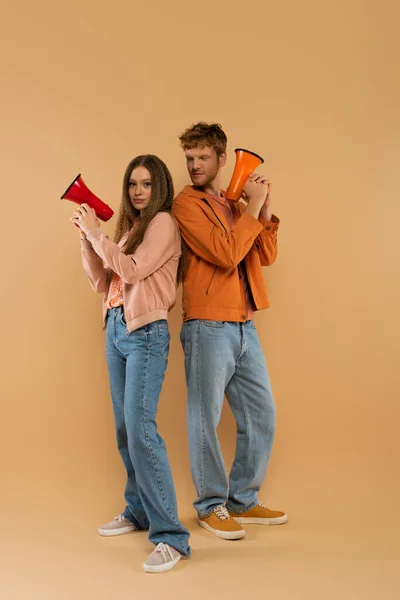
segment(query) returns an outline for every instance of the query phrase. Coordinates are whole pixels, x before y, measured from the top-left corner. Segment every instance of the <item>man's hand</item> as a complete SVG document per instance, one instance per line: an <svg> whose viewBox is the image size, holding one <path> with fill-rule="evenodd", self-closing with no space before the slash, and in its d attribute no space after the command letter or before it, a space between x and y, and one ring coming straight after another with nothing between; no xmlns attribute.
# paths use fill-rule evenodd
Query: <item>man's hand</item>
<svg viewBox="0 0 400 600"><path fill-rule="evenodd" d="M264 204L263 205L259 214L263 217L268 221L271 221L272 217L271 202L271 182L267 179L265 178L267 185L267 193Z"/></svg>
<svg viewBox="0 0 400 600"><path fill-rule="evenodd" d="M260 213L267 219L266 215L272 216L270 209L270 196L269 192L270 188L270 183L267 177L255 173L249 174L249 176L244 187L242 195L243 198L248 201L246 212L258 220Z"/></svg>
<svg viewBox="0 0 400 600"><path fill-rule="evenodd" d="M100 223L98 219L94 210L84 203L75 211L72 218L70 219L73 223L78 225L78 226L85 235L91 230L97 227L99 227Z"/></svg>

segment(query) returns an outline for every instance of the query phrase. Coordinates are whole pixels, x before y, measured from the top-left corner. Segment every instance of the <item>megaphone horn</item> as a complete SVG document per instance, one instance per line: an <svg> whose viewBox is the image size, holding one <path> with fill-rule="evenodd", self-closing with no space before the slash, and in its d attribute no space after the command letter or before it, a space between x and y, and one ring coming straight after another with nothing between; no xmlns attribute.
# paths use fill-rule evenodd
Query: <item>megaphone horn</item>
<svg viewBox="0 0 400 600"><path fill-rule="evenodd" d="M250 173L252 173L258 166L264 162L263 158L257 154L248 150L241 148L235 149L236 157L236 162L234 171L226 193L226 199L233 201L239 201L246 181Z"/></svg>
<svg viewBox="0 0 400 600"><path fill-rule="evenodd" d="M111 208L90 191L84 182L80 174L73 180L73 181L63 194L60 199L66 199L74 202L80 205L84 203L88 204L95 212L98 218L104 221L108 221L113 216L114 212Z"/></svg>

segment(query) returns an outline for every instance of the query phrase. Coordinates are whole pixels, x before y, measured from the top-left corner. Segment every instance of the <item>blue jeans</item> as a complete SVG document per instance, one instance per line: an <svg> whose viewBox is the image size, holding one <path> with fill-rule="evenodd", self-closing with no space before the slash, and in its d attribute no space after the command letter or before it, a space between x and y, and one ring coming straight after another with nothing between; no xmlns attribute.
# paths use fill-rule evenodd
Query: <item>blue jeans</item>
<svg viewBox="0 0 400 600"><path fill-rule="evenodd" d="M225 504L229 510L238 513L246 511L258 504L258 493L264 479L274 438L276 415L267 367L253 321L243 323L197 320L184 322L181 332L181 341L185 357L185 368L188 391L187 400L187 413L192 477L197 491L198 497L194 505L200 517L207 517L218 505ZM235 459L228 479L216 430L221 416L224 393L237 422L237 439Z"/></svg>
<svg viewBox="0 0 400 600"><path fill-rule="evenodd" d="M165 444L157 431L156 416L158 403L168 359L170 337L167 321L162 320L151 323L129 334L126 327L123 307L109 309L107 317L106 348L118 448L127 472L127 480L125 494L127 505L123 514L129 520L140 530L149 530L149 540L155 544L162 542L167 543L184 555L190 555L190 549L188 545L189 533L178 520L175 490Z"/></svg>

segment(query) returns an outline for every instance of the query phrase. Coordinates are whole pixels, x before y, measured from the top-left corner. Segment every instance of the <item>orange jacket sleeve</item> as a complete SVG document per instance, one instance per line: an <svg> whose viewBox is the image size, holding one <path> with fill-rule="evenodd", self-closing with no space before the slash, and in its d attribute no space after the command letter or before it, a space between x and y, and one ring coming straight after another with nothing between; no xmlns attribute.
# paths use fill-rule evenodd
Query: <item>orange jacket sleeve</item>
<svg viewBox="0 0 400 600"><path fill-rule="evenodd" d="M262 266L269 266L275 261L277 254L277 233L280 221L274 214L271 221L268 221L260 215L259 220L263 227L262 232L257 236L256 245Z"/></svg>
<svg viewBox="0 0 400 600"><path fill-rule="evenodd" d="M182 236L192 251L203 259L213 264L223 267L233 267L238 265L249 251L258 235L263 231L263 225L245 212L239 219L230 231L226 231L212 221L201 204L201 200L178 196L173 205L173 212L179 224Z"/></svg>

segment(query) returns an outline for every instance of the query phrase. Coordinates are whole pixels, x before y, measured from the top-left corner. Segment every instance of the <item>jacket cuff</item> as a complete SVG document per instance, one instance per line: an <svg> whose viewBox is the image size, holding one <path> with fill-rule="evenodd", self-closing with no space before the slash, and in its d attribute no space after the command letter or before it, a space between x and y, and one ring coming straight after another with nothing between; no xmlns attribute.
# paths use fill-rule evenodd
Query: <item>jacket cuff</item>
<svg viewBox="0 0 400 600"><path fill-rule="evenodd" d="M262 225L258 219L256 219L250 215L248 213L244 212L241 217L240 220L245 226L253 231L257 236L262 230Z"/></svg>
<svg viewBox="0 0 400 600"><path fill-rule="evenodd" d="M274 232L278 230L279 229L280 219L274 215L272 215L271 220L272 221L269 221L260 215L259 220L259 222L263 225L263 229L267 231Z"/></svg>
<svg viewBox="0 0 400 600"><path fill-rule="evenodd" d="M100 238L102 234L106 235L105 234L101 229L100 227L96 227L96 228L91 229L86 235L88 241L91 242L95 240Z"/></svg>

